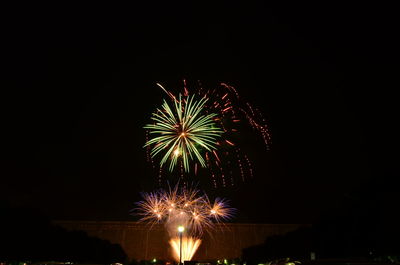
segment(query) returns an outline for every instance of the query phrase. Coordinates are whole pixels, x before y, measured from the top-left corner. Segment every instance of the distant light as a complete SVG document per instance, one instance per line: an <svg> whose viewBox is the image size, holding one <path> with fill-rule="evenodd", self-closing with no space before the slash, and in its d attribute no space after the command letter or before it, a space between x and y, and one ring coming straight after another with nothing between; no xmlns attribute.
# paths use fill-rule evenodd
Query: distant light
<svg viewBox="0 0 400 265"><path fill-rule="evenodd" d="M184 233L185 228L182 226L178 226L178 232L182 233L183 231Z"/></svg>
<svg viewBox="0 0 400 265"><path fill-rule="evenodd" d="M157 259L155 258L154 257L152 261L153 263L157 262Z"/></svg>
<svg viewBox="0 0 400 265"><path fill-rule="evenodd" d="M228 264L228 263L227 259L224 259L224 264Z"/></svg>

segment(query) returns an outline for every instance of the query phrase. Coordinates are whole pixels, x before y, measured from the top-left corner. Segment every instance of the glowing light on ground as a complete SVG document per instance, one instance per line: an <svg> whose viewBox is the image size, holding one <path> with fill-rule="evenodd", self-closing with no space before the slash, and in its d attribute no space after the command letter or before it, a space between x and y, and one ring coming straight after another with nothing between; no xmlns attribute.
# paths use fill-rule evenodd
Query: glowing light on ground
<svg viewBox="0 0 400 265"><path fill-rule="evenodd" d="M182 240L182 261L190 261L193 257L197 250L201 244L201 240L197 238L191 237L183 237ZM173 253L173 257L178 263L180 259L179 254L180 256L180 241L179 237L175 237L177 238L172 238L169 242L169 243L172 248Z"/></svg>

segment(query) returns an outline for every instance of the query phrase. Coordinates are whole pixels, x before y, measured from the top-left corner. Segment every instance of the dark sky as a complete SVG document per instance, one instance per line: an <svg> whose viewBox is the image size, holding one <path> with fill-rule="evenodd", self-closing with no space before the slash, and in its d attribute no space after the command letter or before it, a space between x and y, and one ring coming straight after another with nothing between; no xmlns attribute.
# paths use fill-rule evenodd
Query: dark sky
<svg viewBox="0 0 400 265"><path fill-rule="evenodd" d="M13 207L32 207L54 219L134 220L128 213L138 199L140 191L149 191L157 186L157 178L145 161L143 125L149 121L150 114L161 102L163 95L155 83L160 82L167 87L180 87L182 79L201 80L211 85L226 82L236 87L242 96L262 110L267 118L273 138L270 152L253 147L255 178L232 188L214 190L206 192L227 196L239 210L238 221L253 222L312 222L331 210L338 209L349 200L364 202L378 200L381 211L396 205L395 179L399 176L398 153L398 98L394 95L398 85L392 81L396 30L393 8L363 4L285 2L278 4L244 1L240 5L231 1L205 5L202 1L178 2L164 1L129 5L119 4L32 4L5 7L2 25L2 55L3 71L1 99L2 115L1 203Z"/></svg>

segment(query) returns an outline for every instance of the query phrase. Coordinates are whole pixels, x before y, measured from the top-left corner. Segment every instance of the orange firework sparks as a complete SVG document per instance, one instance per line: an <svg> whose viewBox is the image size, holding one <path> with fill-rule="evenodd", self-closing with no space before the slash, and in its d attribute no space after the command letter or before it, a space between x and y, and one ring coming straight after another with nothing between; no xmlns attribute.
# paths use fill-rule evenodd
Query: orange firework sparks
<svg viewBox="0 0 400 265"><path fill-rule="evenodd" d="M233 215L234 209L229 207L227 201L223 199L216 198L214 202L210 202L209 198L205 194L194 188L183 188L179 189L177 184L175 188L167 190L160 190L148 193L142 193L143 200L137 203L138 208L134 209L134 214L141 216L140 220L151 224L160 223L164 224L170 237L169 243L172 248L174 258L178 261L180 257L180 241L182 238L182 261L191 260L201 243L201 237L204 232L211 232L215 223L230 219ZM179 235L177 238L177 227L179 230Z"/></svg>
<svg viewBox="0 0 400 265"><path fill-rule="evenodd" d="M176 187L167 191L163 190L141 194L144 200L137 203L138 206L135 210L135 214L141 216L141 221L152 223L164 223L167 227L172 226L172 232L177 224L185 226L188 234L195 237L201 236L204 231L214 228L212 223L230 219L235 209L229 207L227 200L216 198L214 202L211 202L206 195L193 188L185 188L179 189L177 185Z"/></svg>

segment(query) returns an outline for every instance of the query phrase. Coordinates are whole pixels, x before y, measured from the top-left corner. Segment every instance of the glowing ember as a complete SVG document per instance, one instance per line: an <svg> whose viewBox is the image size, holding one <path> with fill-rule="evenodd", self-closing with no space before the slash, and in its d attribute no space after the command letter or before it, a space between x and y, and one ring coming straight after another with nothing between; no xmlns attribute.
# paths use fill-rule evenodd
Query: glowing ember
<svg viewBox="0 0 400 265"><path fill-rule="evenodd" d="M182 240L182 261L190 261L193 257L199 247L201 243L201 240L197 238L191 237L183 237ZM178 263L180 259L179 254L180 256L180 241L179 237L175 238L172 238L169 242L170 246L172 247L173 253L173 257Z"/></svg>

